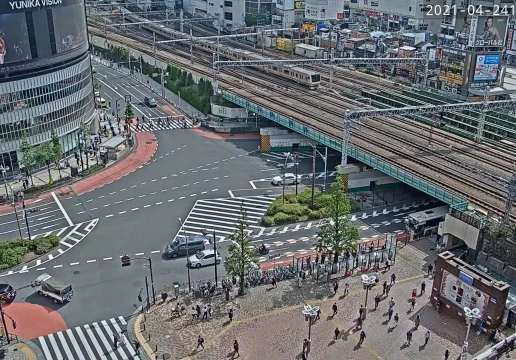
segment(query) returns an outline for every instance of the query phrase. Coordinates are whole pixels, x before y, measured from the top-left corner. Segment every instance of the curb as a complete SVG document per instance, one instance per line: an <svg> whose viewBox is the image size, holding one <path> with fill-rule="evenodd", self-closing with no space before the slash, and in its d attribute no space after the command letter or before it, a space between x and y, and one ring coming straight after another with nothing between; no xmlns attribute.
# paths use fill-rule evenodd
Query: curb
<svg viewBox="0 0 516 360"><path fill-rule="evenodd" d="M26 340L22 339L19 339L19 343L15 345L27 358L29 360L36 360L41 359L41 360L45 359L45 357L42 351L31 341Z"/></svg>
<svg viewBox="0 0 516 360"><path fill-rule="evenodd" d="M132 346L133 341L137 341L141 344L141 348L145 351L140 351L140 355L139 355L142 360L150 360L154 359L154 352L149 345L145 339L140 329L141 322L144 315L141 312L142 307L140 306L132 315L130 320L128 322L128 329L132 330L127 332L128 336L128 340L130 341Z"/></svg>

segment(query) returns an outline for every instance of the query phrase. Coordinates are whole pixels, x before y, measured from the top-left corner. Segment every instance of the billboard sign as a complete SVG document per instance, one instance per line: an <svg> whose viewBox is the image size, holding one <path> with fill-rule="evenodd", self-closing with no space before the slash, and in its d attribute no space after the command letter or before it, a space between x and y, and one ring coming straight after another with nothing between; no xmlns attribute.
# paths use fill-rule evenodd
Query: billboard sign
<svg viewBox="0 0 516 360"><path fill-rule="evenodd" d="M499 70L501 58L501 54L496 54L494 55L477 55L475 65L475 69L473 77L473 81L481 81L486 82L496 81L498 77Z"/></svg>
<svg viewBox="0 0 516 360"><path fill-rule="evenodd" d="M305 18L315 20L322 20L326 19L326 9L321 7L317 5L305 5Z"/></svg>
<svg viewBox="0 0 516 360"><path fill-rule="evenodd" d="M294 8L297 10L304 10L306 5L306 1L302 0L304 1L295 1L294 4Z"/></svg>
<svg viewBox="0 0 516 360"><path fill-rule="evenodd" d="M294 9L295 3L294 5L294 0L275 0L276 8L282 10L290 10Z"/></svg>
<svg viewBox="0 0 516 360"><path fill-rule="evenodd" d="M485 314L489 300L489 295L481 291L447 271L443 271L443 280L442 278L440 293L454 304L460 308L478 309L481 314Z"/></svg>
<svg viewBox="0 0 516 360"><path fill-rule="evenodd" d="M85 18L84 3L80 0L32 0L28 1L11 1L0 4L0 72L12 71L24 64L24 68L30 67L28 62L40 63L44 59L48 60L61 55L68 54L74 50L87 48L87 31Z"/></svg>
<svg viewBox="0 0 516 360"><path fill-rule="evenodd" d="M516 36L515 21L511 21L509 25L507 40L507 52L512 55L516 55Z"/></svg>
<svg viewBox="0 0 516 360"><path fill-rule="evenodd" d="M504 47L507 36L507 32L508 16L489 16L485 15L481 16L475 16L465 15L464 17L456 19L455 31L458 35L459 39L459 43L463 43L469 47Z"/></svg>
<svg viewBox="0 0 516 360"><path fill-rule="evenodd" d="M316 26L314 24L304 23L303 23L301 28L301 32L304 33L315 33L316 31Z"/></svg>

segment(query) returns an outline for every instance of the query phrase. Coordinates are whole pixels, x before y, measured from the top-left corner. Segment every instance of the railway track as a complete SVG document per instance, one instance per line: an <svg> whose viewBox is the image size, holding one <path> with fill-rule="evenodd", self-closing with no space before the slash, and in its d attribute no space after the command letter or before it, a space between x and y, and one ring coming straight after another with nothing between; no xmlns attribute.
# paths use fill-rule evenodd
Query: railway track
<svg viewBox="0 0 516 360"><path fill-rule="evenodd" d="M457 192L484 208L499 214L503 213L504 203L503 197L495 190L491 189L486 185L475 179L475 186L469 185L457 176L450 175L449 168L437 166L435 161L421 158L420 156L414 155L414 151L404 151L398 147L390 145L392 138L388 139L374 135L380 144L376 143L371 146L371 134L358 133L353 136L352 144L374 155L384 157L389 162L393 160L400 164L408 172L416 173L426 178L434 179L439 184L461 190ZM331 120L327 120L328 107L322 109L323 113L315 113L306 109L301 112L301 106L306 103L306 99L295 104L286 105L285 103L269 97L271 93L265 94L250 88L242 89L238 88L241 82L234 72L224 72L219 78L220 87L231 88L237 88L232 91L250 100L269 108L272 103L276 111L290 118L300 118L292 114L297 111L298 115L302 112L306 117L305 123L311 127L315 122L324 134L339 140L342 127L339 116ZM188 64L173 57L165 51L159 50L156 54L159 60L192 70L207 78L211 78L211 72L203 70L203 66ZM118 35L115 41L135 48L152 56L152 49L148 45L120 38ZM245 75L246 81L260 87L264 86L263 82ZM92 33L102 37L103 31L92 29ZM313 98L317 97L313 93L303 95ZM473 195L482 189L482 196ZM423 171L417 168L422 165L426 166ZM334 109L332 114L336 115L338 111ZM289 84L290 88L295 88L293 84ZM408 145L406 139L404 144ZM179 53L176 48L175 53Z"/></svg>

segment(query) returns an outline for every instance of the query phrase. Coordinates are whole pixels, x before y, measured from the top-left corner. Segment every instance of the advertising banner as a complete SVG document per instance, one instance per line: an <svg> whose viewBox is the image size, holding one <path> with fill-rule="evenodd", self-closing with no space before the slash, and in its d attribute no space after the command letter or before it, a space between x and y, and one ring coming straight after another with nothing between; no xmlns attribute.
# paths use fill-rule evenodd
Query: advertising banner
<svg viewBox="0 0 516 360"><path fill-rule="evenodd" d="M316 26L314 24L304 23L303 23L301 28L301 32L306 33L315 33L316 29Z"/></svg>
<svg viewBox="0 0 516 360"><path fill-rule="evenodd" d="M306 1L302 0L304 1L295 1L294 4L294 8L297 10L304 10L306 5Z"/></svg>
<svg viewBox="0 0 516 360"><path fill-rule="evenodd" d="M512 55L516 55L516 36L515 21L511 21L509 25L508 31L507 42L507 52Z"/></svg>
<svg viewBox="0 0 516 360"><path fill-rule="evenodd" d="M504 47L507 34L508 16L476 16L464 15L466 16L456 18L455 32L459 34L461 38L466 40L467 47Z"/></svg>
<svg viewBox="0 0 516 360"><path fill-rule="evenodd" d="M467 307L471 309L478 308L481 314L485 314L489 300L489 295L479 290L467 283L466 279L460 279L453 275L447 271L444 270L440 293L454 304L461 308Z"/></svg>
<svg viewBox="0 0 516 360"><path fill-rule="evenodd" d="M295 5L294 0L275 0L276 8L283 10L291 10L295 8Z"/></svg>
<svg viewBox="0 0 516 360"><path fill-rule="evenodd" d="M501 57L500 53L495 55L477 55L475 66L475 70L473 78L473 81L497 81L499 69L500 65Z"/></svg>

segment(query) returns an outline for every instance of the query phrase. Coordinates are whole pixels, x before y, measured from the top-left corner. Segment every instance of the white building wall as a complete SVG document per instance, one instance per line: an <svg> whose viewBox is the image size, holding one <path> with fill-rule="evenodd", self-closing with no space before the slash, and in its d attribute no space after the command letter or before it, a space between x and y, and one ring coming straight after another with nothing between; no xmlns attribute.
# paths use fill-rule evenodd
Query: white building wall
<svg viewBox="0 0 516 360"><path fill-rule="evenodd" d="M233 6L226 6L226 0L184 0L183 5L183 9L188 12L194 14L198 11L207 13L208 15L219 18L224 27L236 29L245 25L245 0L227 0L228 5L230 4Z"/></svg>
<svg viewBox="0 0 516 360"><path fill-rule="evenodd" d="M343 14L344 10L344 0L307 0L305 6L305 18L311 20L321 21L328 20L334 20L338 19L337 14Z"/></svg>

